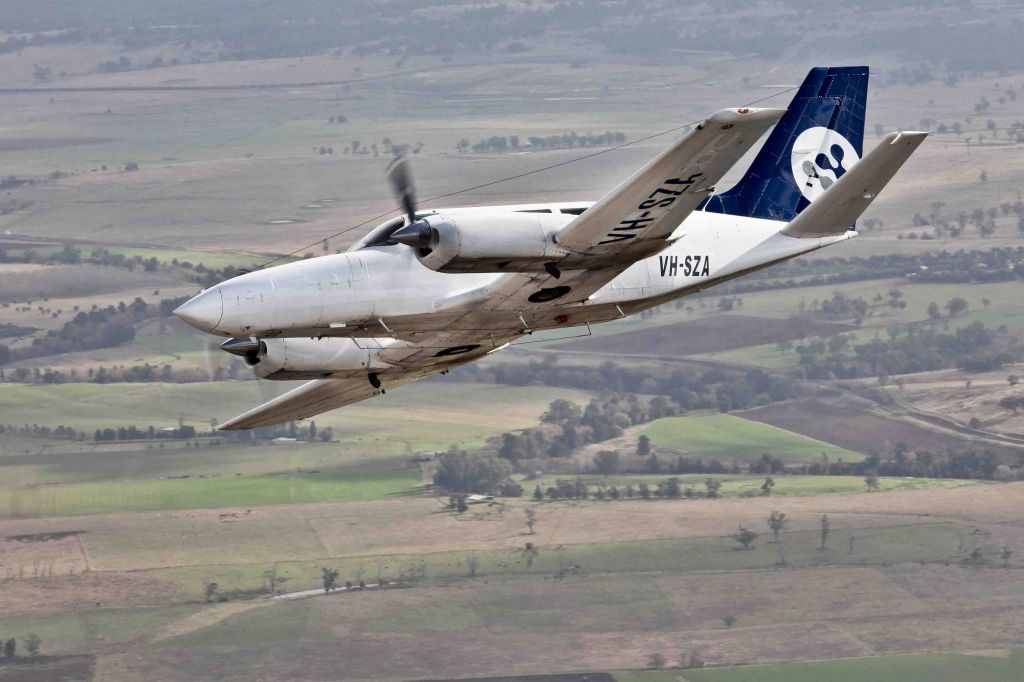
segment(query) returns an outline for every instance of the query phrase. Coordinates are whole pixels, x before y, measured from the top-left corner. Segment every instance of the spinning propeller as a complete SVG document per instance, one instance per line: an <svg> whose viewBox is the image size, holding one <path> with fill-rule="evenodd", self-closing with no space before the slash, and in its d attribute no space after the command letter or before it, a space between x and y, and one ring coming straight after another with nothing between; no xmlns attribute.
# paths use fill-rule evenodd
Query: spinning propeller
<svg viewBox="0 0 1024 682"><path fill-rule="evenodd" d="M417 222L416 212L415 189L409 159L403 155L398 155L389 165L386 174L387 179L395 196L406 216L408 224L390 235L390 239L396 242L420 249L431 249L435 238L435 231L424 221Z"/></svg>

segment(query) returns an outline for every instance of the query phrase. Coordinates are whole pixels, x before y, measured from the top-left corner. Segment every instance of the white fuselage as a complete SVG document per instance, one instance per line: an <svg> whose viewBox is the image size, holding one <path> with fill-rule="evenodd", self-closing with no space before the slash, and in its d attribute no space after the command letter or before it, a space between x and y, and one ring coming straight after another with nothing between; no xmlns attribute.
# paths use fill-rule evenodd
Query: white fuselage
<svg viewBox="0 0 1024 682"><path fill-rule="evenodd" d="M273 378L299 378L388 367L394 353L407 355L411 340L397 340L390 329L404 319L428 318L440 320L450 311L477 309L486 316L489 298L517 273L441 273L422 265L411 248L403 245L356 246L349 252L303 260L238 276L210 288L189 302L185 316L194 326L225 337L257 337L278 348L276 359L257 372ZM541 329L572 326L615 319L702 289L724 280L855 236L855 232L820 238L793 238L780 233L786 223L696 210L675 231L664 249L653 256L633 263L588 298L545 309L544 315L535 315L528 305L487 319L489 325L520 327L522 334ZM440 213L469 217L551 209L542 219L565 225L576 216L558 211L566 205L549 205L454 209ZM330 353L315 338L354 337L332 339Z"/></svg>

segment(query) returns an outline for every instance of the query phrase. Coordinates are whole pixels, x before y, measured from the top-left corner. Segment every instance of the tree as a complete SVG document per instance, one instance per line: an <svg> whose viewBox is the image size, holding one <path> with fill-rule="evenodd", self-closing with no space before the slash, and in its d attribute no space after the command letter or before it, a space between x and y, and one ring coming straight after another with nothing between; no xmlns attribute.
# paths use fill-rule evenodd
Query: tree
<svg viewBox="0 0 1024 682"><path fill-rule="evenodd" d="M680 652L678 659L680 668L687 669L703 668L705 666L705 662L701 659L699 654L683 652Z"/></svg>
<svg viewBox="0 0 1024 682"><path fill-rule="evenodd" d="M1020 377L1016 374L1012 374L1007 377L1007 381L1010 386L1014 386L1018 385L1020 381Z"/></svg>
<svg viewBox="0 0 1024 682"><path fill-rule="evenodd" d="M539 483L535 488L533 495L533 499L536 501L543 501L544 497L543 491Z"/></svg>
<svg viewBox="0 0 1024 682"><path fill-rule="evenodd" d="M611 450L600 450L593 458L594 467L598 473L606 477L617 472L619 465L619 454Z"/></svg>
<svg viewBox="0 0 1024 682"><path fill-rule="evenodd" d="M646 435L640 435L637 441L636 455L645 457L649 455L651 450L650 443L650 438Z"/></svg>
<svg viewBox="0 0 1024 682"><path fill-rule="evenodd" d="M753 543L759 535L755 532L740 525L738 533L731 536L731 537L742 546L743 550L749 550L753 548Z"/></svg>
<svg viewBox="0 0 1024 682"><path fill-rule="evenodd" d="M322 581L324 592L327 593L336 589L337 581L340 572L336 569L322 567L321 571L322 573Z"/></svg>
<svg viewBox="0 0 1024 682"><path fill-rule="evenodd" d="M707 478L705 482L708 498L718 498L721 486L721 482L711 478Z"/></svg>
<svg viewBox="0 0 1024 682"><path fill-rule="evenodd" d="M941 310L937 303L933 301L929 305L927 309L927 313L930 319L937 320L941 318Z"/></svg>
<svg viewBox="0 0 1024 682"><path fill-rule="evenodd" d="M214 582L208 582L205 587L205 599L207 603L211 602L215 594L219 588L218 583Z"/></svg>
<svg viewBox="0 0 1024 682"><path fill-rule="evenodd" d="M968 304L966 300L960 297L955 297L945 302L945 307L948 313L949 317L953 317L968 310Z"/></svg>
<svg viewBox="0 0 1024 682"><path fill-rule="evenodd" d="M661 473L661 465L656 454L652 452L645 462L645 467L647 472L653 474Z"/></svg>
<svg viewBox="0 0 1024 682"><path fill-rule="evenodd" d="M867 487L868 491L878 491L880 487L879 477L877 471L873 470L869 470L866 474L864 480Z"/></svg>
<svg viewBox="0 0 1024 682"><path fill-rule="evenodd" d="M475 553L471 553L466 556L467 574L469 578L475 578L476 576L480 561Z"/></svg>
<svg viewBox="0 0 1024 682"><path fill-rule="evenodd" d="M4 641L3 646L3 653L6 658L12 658L16 657L17 653L16 654L17 642L13 637Z"/></svg>
<svg viewBox="0 0 1024 682"><path fill-rule="evenodd" d="M761 486L761 494L764 496L770 496L773 489L775 485L775 481L771 476L767 476L765 480Z"/></svg>
<svg viewBox="0 0 1024 682"><path fill-rule="evenodd" d="M24 640L24 645L26 650L30 656L36 656L39 654L41 645L41 639L36 633L30 633Z"/></svg>
<svg viewBox="0 0 1024 682"><path fill-rule="evenodd" d="M1004 545L1001 550L1000 556L1003 562L1003 568L1008 567L1010 559L1013 556L1013 552L1008 546Z"/></svg>
<svg viewBox="0 0 1024 682"><path fill-rule="evenodd" d="M454 447L439 458L437 470L434 477L434 484L450 492L483 493L491 491L508 478L512 474L511 464L491 453L469 452Z"/></svg>
<svg viewBox="0 0 1024 682"><path fill-rule="evenodd" d="M725 627L730 628L734 627L737 621L737 616L729 614L723 617L723 623Z"/></svg>
<svg viewBox="0 0 1024 682"><path fill-rule="evenodd" d="M263 579L269 590L272 593L276 592L276 589L280 580L279 576L275 568L271 568L263 571Z"/></svg>
<svg viewBox="0 0 1024 682"><path fill-rule="evenodd" d="M827 539L830 532L830 524L827 515L823 514L821 518L821 537L819 550L823 550L827 549Z"/></svg>
<svg viewBox="0 0 1024 682"><path fill-rule="evenodd" d="M526 522L528 528L529 534L535 534L535 525L537 521L537 510L531 507L525 507L524 511Z"/></svg>
<svg viewBox="0 0 1024 682"><path fill-rule="evenodd" d="M655 652L648 657L647 666L648 668L657 669L664 668L667 663L666 658L661 653Z"/></svg>
<svg viewBox="0 0 1024 682"><path fill-rule="evenodd" d="M773 533L774 541L778 543L779 534L788 522L787 514L776 511L772 511L769 516L767 522L769 527Z"/></svg>

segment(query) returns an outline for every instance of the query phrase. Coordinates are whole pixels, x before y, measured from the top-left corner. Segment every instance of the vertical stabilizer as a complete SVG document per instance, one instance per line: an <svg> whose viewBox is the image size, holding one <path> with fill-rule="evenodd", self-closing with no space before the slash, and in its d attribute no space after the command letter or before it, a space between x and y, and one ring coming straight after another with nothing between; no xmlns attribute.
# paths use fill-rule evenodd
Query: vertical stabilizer
<svg viewBox="0 0 1024 682"><path fill-rule="evenodd" d="M787 112L775 127L743 178L733 188L709 198L703 210L713 212L790 222L819 195L837 181L859 161L862 155L869 69L865 66L854 67L818 67L811 69L788 108Z"/></svg>

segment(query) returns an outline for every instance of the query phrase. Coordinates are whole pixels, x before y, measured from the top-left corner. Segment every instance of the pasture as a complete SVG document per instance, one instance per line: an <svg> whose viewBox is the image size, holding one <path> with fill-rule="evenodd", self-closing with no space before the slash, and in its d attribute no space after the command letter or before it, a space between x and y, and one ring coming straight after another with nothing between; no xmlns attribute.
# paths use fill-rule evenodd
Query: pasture
<svg viewBox="0 0 1024 682"><path fill-rule="evenodd" d="M699 672L710 676L773 671L773 667L748 665L759 660L780 664L787 659L873 657L885 646L877 638L882 630L902 631L901 648L933 644L928 633L956 633L962 641L987 648L1022 631L1011 619L1015 609L990 595L979 597L987 616L950 614L943 598L918 599L913 591L930 579L926 568L903 569L824 567L810 569L642 576L568 574L561 579L464 577L449 586L342 593L283 603L214 604L172 620L162 613L163 628L155 634L150 625L130 650L110 656L107 665L135 667L143 663L171 679L200 679L230 668L235 676L273 670L276 677L363 679L447 679L488 674L525 675L547 672L640 669L652 653L662 653L672 666L680 653L697 653L713 667ZM800 680L838 679L860 659L883 680L887 670L912 672L900 656L838 660L833 677L795 677ZM25 615L10 623L15 629L36 628L57 651L75 651L82 641L68 638L68 648L43 617ZM623 680L662 682L686 671L621 672ZM993 672L1018 664L1016 652L991 651ZM973 661L949 660L952 669L968 680L970 671L987 669ZM721 623L724 614L737 615L736 627L727 628ZM798 674L803 664L786 663L777 667ZM120 614L99 609L94 617L116 619ZM117 626L112 623L96 623L100 633ZM756 578L761 589L749 590L750 578ZM471 654L487 651L487 660Z"/></svg>
<svg viewBox="0 0 1024 682"><path fill-rule="evenodd" d="M967 654L953 653L939 653L847 659L832 661L809 662L712 670L694 670L683 673L689 682L820 682L824 680L842 680L846 682L877 682L881 680L897 680L901 682L959 682L967 679L973 682L1007 682L1024 679L1024 648ZM648 682L648 678L642 675L630 678L616 675L616 679ZM658 677L651 677L649 682L658 682Z"/></svg>
<svg viewBox="0 0 1024 682"><path fill-rule="evenodd" d="M421 478L417 468L396 471L350 472L338 477L309 474L275 475L248 477L217 477L182 480L128 481L64 484L0 489L0 517L11 518L50 516L68 516L117 512L263 506L271 505L372 499L413 492L419 488Z"/></svg>
<svg viewBox="0 0 1024 682"><path fill-rule="evenodd" d="M640 433L649 437L654 445L669 448L681 453L730 460L749 461L759 459L763 453L769 453L786 461L801 461L806 462L820 460L823 454L834 460L858 461L863 458L863 454L764 424L756 423L728 414L675 417L657 420L644 428Z"/></svg>
<svg viewBox="0 0 1024 682"><path fill-rule="evenodd" d="M446 449L455 442L467 447L481 445L485 439L502 431L530 427L555 399L562 398L585 404L591 398L588 392L570 389L471 384L421 382L396 389L383 396L316 417L318 428L331 427L335 438L343 443L371 445L399 443L413 451L425 449ZM4 423L62 425L83 430L133 425L140 428L174 426L179 418L203 431L214 420L223 421L295 387L295 382L251 381L228 381L213 383L169 384L156 383L35 385L0 383L0 410Z"/></svg>

